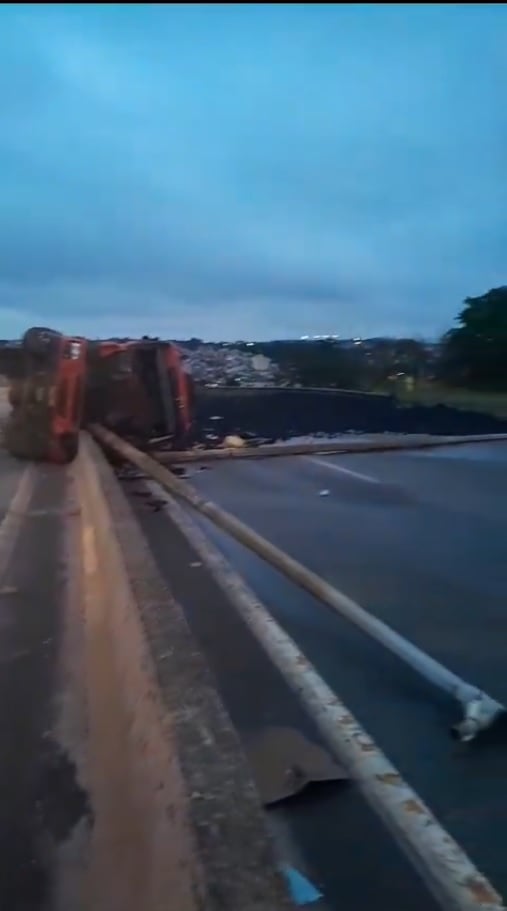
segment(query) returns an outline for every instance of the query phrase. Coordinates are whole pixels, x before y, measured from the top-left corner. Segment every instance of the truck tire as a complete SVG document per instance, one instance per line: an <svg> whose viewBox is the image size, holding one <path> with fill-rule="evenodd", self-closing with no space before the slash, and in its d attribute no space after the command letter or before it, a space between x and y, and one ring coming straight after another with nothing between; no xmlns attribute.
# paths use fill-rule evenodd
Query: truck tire
<svg viewBox="0 0 507 911"><path fill-rule="evenodd" d="M51 351L54 345L56 339L61 337L61 333L54 330L42 327L32 327L25 332L22 338L22 347L30 354L36 357L46 357Z"/></svg>

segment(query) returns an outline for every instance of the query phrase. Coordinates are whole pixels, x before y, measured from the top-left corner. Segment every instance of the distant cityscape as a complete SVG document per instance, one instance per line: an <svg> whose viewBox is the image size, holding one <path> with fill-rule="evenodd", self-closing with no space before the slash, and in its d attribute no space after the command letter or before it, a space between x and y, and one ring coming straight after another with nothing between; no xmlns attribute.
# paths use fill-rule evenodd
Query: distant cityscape
<svg viewBox="0 0 507 911"><path fill-rule="evenodd" d="M184 342L178 342L187 369L198 383L215 386L231 385L264 387L281 384L282 378L280 369L275 362L261 354L257 354L244 349L253 347L253 343L238 343L244 347L233 347L230 343L216 344L209 344L203 343L191 348L186 346Z"/></svg>
<svg viewBox="0 0 507 911"><path fill-rule="evenodd" d="M197 338L174 341L180 350L187 370L199 385L253 387L286 386L308 385L308 354L312 359L311 375L320 376L322 384L371 386L403 376L431 379L440 348L438 343L388 338L342 338L337 334L322 335L318 334L291 340L275 340L261 343L242 340L231 342L205 342ZM346 373L338 371L333 381L334 365L341 360L345 366ZM17 345L19 341L0 340L0 346ZM318 366L325 363L327 372L324 376ZM114 341L125 342L131 339L115 337Z"/></svg>
<svg viewBox="0 0 507 911"><path fill-rule="evenodd" d="M304 352L307 348L315 349L314 361L324 360L328 364L335 359L346 358L350 376L378 376L381 382L405 375L420 378L431 378L440 349L439 343L383 338L364 339L360 338L341 339L336 335L304 337L297 340L279 340L268 343L261 343L239 340L235 342L207 343L196 340L177 342L182 352L187 368L198 383L216 386L232 385L251 386L298 385L298 368L305 360Z"/></svg>

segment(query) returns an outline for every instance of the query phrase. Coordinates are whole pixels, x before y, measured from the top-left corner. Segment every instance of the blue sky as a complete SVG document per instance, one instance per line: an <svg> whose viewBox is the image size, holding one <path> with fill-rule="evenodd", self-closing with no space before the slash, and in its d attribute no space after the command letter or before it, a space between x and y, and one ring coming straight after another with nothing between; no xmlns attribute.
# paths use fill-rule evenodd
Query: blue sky
<svg viewBox="0 0 507 911"><path fill-rule="evenodd" d="M503 5L221 5L5 5L0 8L0 337L14 336L33 323L94 335L155 333L169 337L242 338L294 337L310 332L349 335L408 334L435 336L450 326L463 298L507 281L507 7Z"/></svg>

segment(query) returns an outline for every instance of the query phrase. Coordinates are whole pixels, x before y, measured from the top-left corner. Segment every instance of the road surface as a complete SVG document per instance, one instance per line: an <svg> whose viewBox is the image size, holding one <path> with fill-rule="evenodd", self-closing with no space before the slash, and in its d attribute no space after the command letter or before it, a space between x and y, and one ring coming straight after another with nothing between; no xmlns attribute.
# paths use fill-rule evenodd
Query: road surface
<svg viewBox="0 0 507 911"><path fill-rule="evenodd" d="M0 907L26 911L43 911L50 906L54 887L53 873L59 850L75 824L87 811L87 800L77 783L75 766L62 745L57 728L61 710L63 683L61 662L62 624L66 578L64 535L66 480L65 470L48 466L27 466L0 452L0 729L2 733L2 747L0 751Z"/></svg>
<svg viewBox="0 0 507 911"><path fill-rule="evenodd" d="M507 704L505 656L507 565L507 445L497 443L423 452L289 458L250 462L230 462L188 472L195 487L332 583L470 682ZM238 570L409 781L502 894L507 894L504 844L507 833L507 739L500 735L467 747L451 742L447 729L457 718L456 707L399 661L206 522L199 520ZM383 856L384 880L367 847L368 830L364 815L356 825L346 798L326 795L299 807L299 843L332 906L341 898L360 909L374 898L363 879L370 877L387 901L417 901L407 871L393 873L394 856ZM236 661L255 672L255 662L249 664L241 632L231 625L226 645L217 641L228 627L218 616L204 631L202 604L189 612L219 678L226 702L239 727L246 724L244 702L262 701L263 681L247 678L241 686L241 668L227 674L222 668L232 650L244 655ZM170 583L178 587L174 564L163 540L163 517L144 519ZM430 908L429 897L418 897L420 908ZM353 893L353 876L359 877L364 876Z"/></svg>

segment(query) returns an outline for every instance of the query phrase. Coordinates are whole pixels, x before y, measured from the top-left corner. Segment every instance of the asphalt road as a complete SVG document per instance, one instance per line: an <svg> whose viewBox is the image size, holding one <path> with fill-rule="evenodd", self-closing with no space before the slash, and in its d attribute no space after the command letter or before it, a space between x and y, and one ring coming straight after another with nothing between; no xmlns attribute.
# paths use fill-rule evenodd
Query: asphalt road
<svg viewBox="0 0 507 911"><path fill-rule="evenodd" d="M497 443L423 452L281 459L223 464L192 472L191 481L197 488L332 583L460 675L507 704L505 662L507 615L507 446ZM468 747L452 743L447 730L459 713L450 701L394 657L201 519L226 555L396 765L502 894L507 895L505 843L507 836L507 738L502 731Z"/></svg>
<svg viewBox="0 0 507 911"><path fill-rule="evenodd" d="M62 698L60 655L63 606L66 574L62 516L65 504L66 473L49 465L29 467L0 452L0 729L3 735L0 756L0 907L21 911L43 911L51 906L54 867L59 845L63 844L76 822L86 810L86 797L77 784L74 765L60 744L56 729Z"/></svg>
<svg viewBox="0 0 507 911"><path fill-rule="evenodd" d="M1 453L0 458L0 515L2 520L0 544L0 725L2 732L2 748L0 752L0 851L2 858L0 873L0 906L32 911L46 907L49 891L49 861L42 817L42 805L46 796L52 745L44 736L50 726L58 608L57 588L58 584L59 537L53 516L18 521L17 515L31 509L44 512L48 504L58 504L58 491L48 478L37 475L32 484L23 466ZM5 517L12 501L14 512Z"/></svg>

